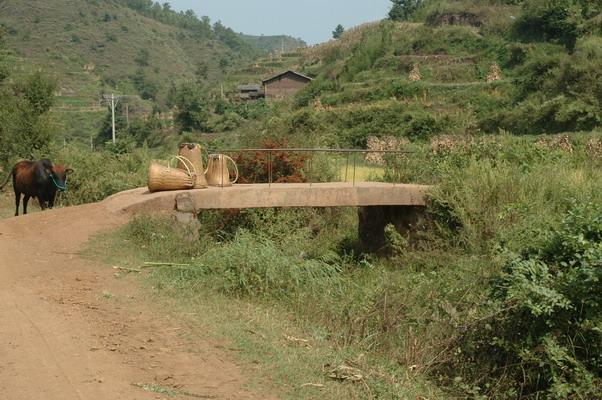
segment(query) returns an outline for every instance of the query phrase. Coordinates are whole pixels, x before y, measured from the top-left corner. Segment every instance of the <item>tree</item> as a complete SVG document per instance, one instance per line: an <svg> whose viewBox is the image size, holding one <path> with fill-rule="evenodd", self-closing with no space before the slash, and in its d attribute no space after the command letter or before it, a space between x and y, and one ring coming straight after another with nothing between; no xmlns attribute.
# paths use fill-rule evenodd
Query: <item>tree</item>
<svg viewBox="0 0 602 400"><path fill-rule="evenodd" d="M41 115L49 111L54 101L54 92L56 88L56 82L51 81L40 72L35 72L20 82L15 85L15 92L24 100L26 104L35 115Z"/></svg>
<svg viewBox="0 0 602 400"><path fill-rule="evenodd" d="M53 102L56 83L46 77L39 71L29 76L19 79L14 83L7 79L0 83L0 164L6 167L10 162L20 158L39 158L47 155L51 144L56 132L55 126L47 114Z"/></svg>
<svg viewBox="0 0 602 400"><path fill-rule="evenodd" d="M339 39L345 31L344 27L340 24L339 24L332 33L334 39Z"/></svg>
<svg viewBox="0 0 602 400"><path fill-rule="evenodd" d="M391 9L389 13L389 19L396 21L402 21L409 20L412 15L421 4L423 0L390 0L393 4Z"/></svg>
<svg viewBox="0 0 602 400"><path fill-rule="evenodd" d="M209 118L209 113L206 99L202 96L201 91L197 86L189 82L185 82L178 87L176 98L176 102L177 110L175 118L182 131L202 130L206 128L206 124Z"/></svg>
<svg viewBox="0 0 602 400"><path fill-rule="evenodd" d="M562 44L572 51L578 38L581 35L587 9L583 8L580 0L558 0L551 2L544 0L530 0L524 2L522 6L522 14L516 21L514 25L514 33L520 39L526 41L549 41Z"/></svg>
<svg viewBox="0 0 602 400"><path fill-rule="evenodd" d="M157 85L153 82L147 78L146 74L142 68L139 68L136 72L132 77L133 84L138 91L141 97L146 100L152 100L156 99L159 89Z"/></svg>
<svg viewBox="0 0 602 400"><path fill-rule="evenodd" d="M224 74L230 65L230 60L224 56L222 56L219 61L219 66L221 70Z"/></svg>
<svg viewBox="0 0 602 400"><path fill-rule="evenodd" d="M208 79L209 69L208 65L204 62L199 62L197 65L195 72L195 76L197 81L197 83L201 83L207 80Z"/></svg>

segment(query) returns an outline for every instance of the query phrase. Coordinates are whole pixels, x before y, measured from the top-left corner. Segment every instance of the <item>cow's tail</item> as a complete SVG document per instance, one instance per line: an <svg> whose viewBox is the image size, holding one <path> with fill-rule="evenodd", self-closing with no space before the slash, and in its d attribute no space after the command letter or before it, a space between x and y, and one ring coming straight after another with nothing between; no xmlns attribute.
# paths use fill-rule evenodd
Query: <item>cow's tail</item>
<svg viewBox="0 0 602 400"><path fill-rule="evenodd" d="M11 177L12 177L14 173L14 169L12 169L2 184L0 184L0 191L2 191L9 181Z"/></svg>

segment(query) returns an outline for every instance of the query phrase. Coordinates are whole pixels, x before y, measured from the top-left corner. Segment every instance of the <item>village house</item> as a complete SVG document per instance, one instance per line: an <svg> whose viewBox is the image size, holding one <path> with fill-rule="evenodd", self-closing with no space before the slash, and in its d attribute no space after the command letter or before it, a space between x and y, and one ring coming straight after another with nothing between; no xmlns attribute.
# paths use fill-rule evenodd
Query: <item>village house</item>
<svg viewBox="0 0 602 400"><path fill-rule="evenodd" d="M249 84L245 85L240 85L237 87L238 95L239 100L255 100L264 97L264 93L259 84Z"/></svg>
<svg viewBox="0 0 602 400"><path fill-rule="evenodd" d="M313 80L311 78L296 72L289 70L262 81L265 97L268 99L274 99L288 97L293 95L303 88Z"/></svg>

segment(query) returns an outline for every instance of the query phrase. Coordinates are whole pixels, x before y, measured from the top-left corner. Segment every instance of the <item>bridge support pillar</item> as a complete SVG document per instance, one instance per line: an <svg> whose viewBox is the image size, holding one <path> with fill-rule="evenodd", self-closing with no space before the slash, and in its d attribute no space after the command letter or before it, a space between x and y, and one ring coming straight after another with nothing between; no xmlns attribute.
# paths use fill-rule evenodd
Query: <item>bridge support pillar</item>
<svg viewBox="0 0 602 400"><path fill-rule="evenodd" d="M404 237L411 241L412 236L424 213L425 207L421 206L369 206L358 208L359 225L358 223L360 246L362 251L369 253L376 253L385 251L386 247L385 228L388 224L393 224L398 232Z"/></svg>
<svg viewBox="0 0 602 400"><path fill-rule="evenodd" d="M200 236L199 230L200 232L201 225L197 217L198 214L193 197L188 193L181 193L176 196L175 208L172 214L178 228L184 237L190 241L193 242L198 240Z"/></svg>

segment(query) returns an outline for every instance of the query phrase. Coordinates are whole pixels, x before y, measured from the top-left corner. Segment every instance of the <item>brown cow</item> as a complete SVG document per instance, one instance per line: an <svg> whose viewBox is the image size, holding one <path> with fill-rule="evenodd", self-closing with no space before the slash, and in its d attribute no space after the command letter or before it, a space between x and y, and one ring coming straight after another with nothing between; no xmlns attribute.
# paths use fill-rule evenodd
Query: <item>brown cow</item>
<svg viewBox="0 0 602 400"><path fill-rule="evenodd" d="M20 200L22 194L24 195L23 204L23 214L27 214L27 207L30 197L37 197L43 211L47 208L53 208L57 190L62 192L66 190L67 174L74 170L60 165L54 165L49 159L43 159L39 161L21 161L14 166L11 172L0 187L1 191L12 176L13 188L15 193L16 209L15 216L18 216Z"/></svg>

